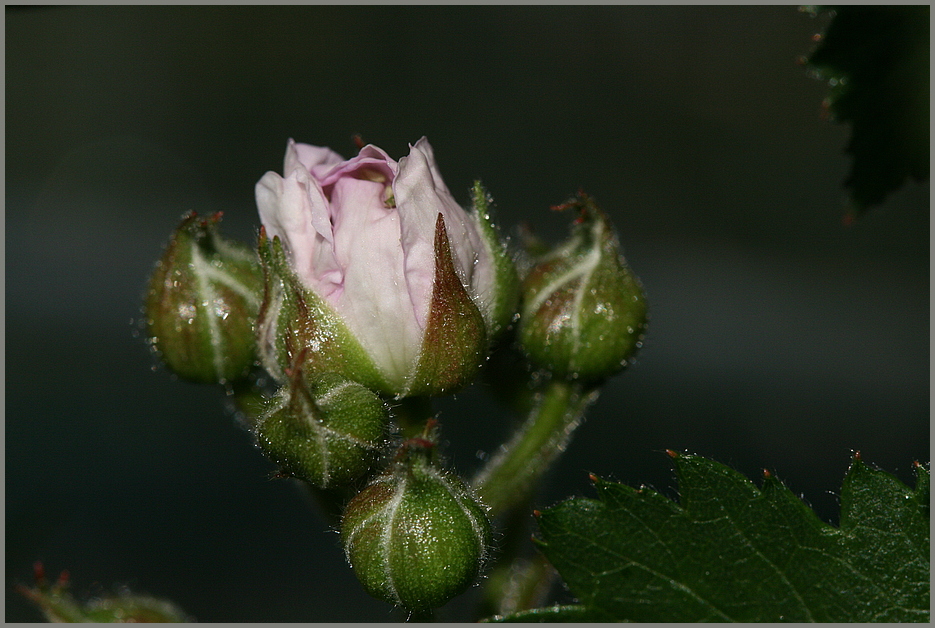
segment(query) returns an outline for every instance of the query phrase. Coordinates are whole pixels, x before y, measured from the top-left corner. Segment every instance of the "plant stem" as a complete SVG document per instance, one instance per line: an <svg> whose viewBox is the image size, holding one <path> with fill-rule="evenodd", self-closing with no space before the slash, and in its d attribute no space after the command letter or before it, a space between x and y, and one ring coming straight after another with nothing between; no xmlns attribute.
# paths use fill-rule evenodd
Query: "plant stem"
<svg viewBox="0 0 935 628"><path fill-rule="evenodd" d="M539 479L557 457L567 446L574 430L581 422L585 411L598 397L598 388L588 388L578 383L557 379L553 379L545 385L525 422L498 454L491 459L473 480L472 484L484 504L488 507L490 518L495 517L531 496Z"/></svg>
<svg viewBox="0 0 935 628"><path fill-rule="evenodd" d="M552 583L554 570L542 554L536 552L529 543L533 517L531 503L527 501L509 511L504 517L503 530L498 549L498 561L487 574L483 586L483 596L476 611L476 619L506 615L542 605Z"/></svg>

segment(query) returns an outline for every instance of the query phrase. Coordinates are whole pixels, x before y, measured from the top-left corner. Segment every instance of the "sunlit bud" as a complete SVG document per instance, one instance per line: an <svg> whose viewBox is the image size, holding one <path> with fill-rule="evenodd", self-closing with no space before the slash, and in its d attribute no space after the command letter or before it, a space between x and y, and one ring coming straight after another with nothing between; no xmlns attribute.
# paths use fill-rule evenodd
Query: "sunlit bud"
<svg viewBox="0 0 935 628"><path fill-rule="evenodd" d="M513 318L516 296L515 271L490 217L489 200L478 184L474 189L473 211L465 211L455 201L442 180L430 144L423 137L398 163L376 146L364 146L356 157L345 160L329 149L289 141L282 175L269 171L256 186L257 203L263 226L258 247L267 282L258 323L258 342L262 365L278 380L300 351L308 349L307 372L337 372L396 398L444 394L473 381L497 333Z"/></svg>

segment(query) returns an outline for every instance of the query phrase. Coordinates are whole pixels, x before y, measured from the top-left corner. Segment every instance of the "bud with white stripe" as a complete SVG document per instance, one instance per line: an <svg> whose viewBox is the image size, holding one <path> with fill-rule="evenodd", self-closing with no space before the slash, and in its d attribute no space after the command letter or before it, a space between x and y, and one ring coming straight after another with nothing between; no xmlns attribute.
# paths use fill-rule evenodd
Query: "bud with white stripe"
<svg viewBox="0 0 935 628"><path fill-rule="evenodd" d="M576 208L580 214L573 226L570 238L553 250L537 258L523 282L518 333L523 349L532 362L558 376L592 381L611 376L623 368L641 345L647 322L647 305L640 281L631 271L622 255L619 241L607 216L590 197L583 194L556 209Z"/></svg>
<svg viewBox="0 0 935 628"><path fill-rule="evenodd" d="M278 464L284 475L297 477L319 488L327 488L352 483L367 472L384 442L384 431L388 421L388 411L383 401L374 393L364 386L333 373L321 374L310 379L303 377L300 367L289 370L289 383L281 388L259 419L256 430L258 444L267 456Z"/></svg>
<svg viewBox="0 0 935 628"><path fill-rule="evenodd" d="M490 538L490 526L484 511L458 477L439 468L435 460L437 455L435 443L421 438L404 441L390 469L371 483L348 504L341 526L342 542L349 562L362 585L372 596L417 612L437 608L469 587L475 580L487 555Z"/></svg>
<svg viewBox="0 0 935 628"><path fill-rule="evenodd" d="M193 211L184 217L172 236L150 279L145 304L146 320L150 343L171 371L187 380L204 383L224 383L244 376L256 360L256 348L254 326L259 309L263 278L256 254L247 246L221 238L216 231L221 212L200 220Z"/></svg>

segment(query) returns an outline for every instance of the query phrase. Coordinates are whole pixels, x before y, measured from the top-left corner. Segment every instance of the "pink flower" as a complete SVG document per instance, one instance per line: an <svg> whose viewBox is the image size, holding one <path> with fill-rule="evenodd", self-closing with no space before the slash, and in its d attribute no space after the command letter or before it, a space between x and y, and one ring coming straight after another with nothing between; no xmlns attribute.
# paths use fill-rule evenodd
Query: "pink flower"
<svg viewBox="0 0 935 628"><path fill-rule="evenodd" d="M334 341L334 330L325 339L320 331L289 346L279 336L296 333L289 321L282 321L281 311L260 313L260 341L276 353L275 359L264 360L268 369L274 361L283 369L305 348L319 370L338 370L375 388L401 396L425 389L433 392L440 389L423 380L439 377L425 370L449 372L442 391L461 383L463 370L473 372L484 358L489 334L501 325L504 296L498 286L503 245L489 237L493 232L485 212L467 212L458 205L441 179L429 141L422 137L398 163L377 147L368 145L349 161L327 148L288 142L283 176L268 171L256 186L257 203L267 239L280 239L294 278L332 320L315 321L316 330L324 325L353 339ZM323 349L322 342L341 345L337 353ZM266 309L276 309L274 289ZM466 368L465 359L475 363Z"/></svg>

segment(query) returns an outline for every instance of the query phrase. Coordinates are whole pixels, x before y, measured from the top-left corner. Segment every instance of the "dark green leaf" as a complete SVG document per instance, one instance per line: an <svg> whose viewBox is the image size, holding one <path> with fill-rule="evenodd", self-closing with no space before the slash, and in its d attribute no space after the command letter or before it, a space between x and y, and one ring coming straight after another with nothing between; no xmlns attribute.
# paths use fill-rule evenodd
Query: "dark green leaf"
<svg viewBox="0 0 935 628"><path fill-rule="evenodd" d="M860 6L834 7L835 15L808 63L817 76L828 81L831 91L826 103L829 112L835 121L852 124L852 134L847 150L853 157L852 169L845 182L856 210L862 211L883 201L887 194L899 188L909 176L918 181L929 177L929 5L913 6Z"/></svg>
<svg viewBox="0 0 935 628"><path fill-rule="evenodd" d="M674 460L680 487L679 505L648 488L637 489L596 479L597 499L573 498L540 513L541 548L579 601L582 609L541 609L507 619L531 621L562 621L577 614L605 621L681 622L698 621L853 621L929 621L929 471L918 465L916 489L910 489L894 477L854 459L843 486L840 528L822 522L807 505L767 472L760 488L732 469L697 456L677 455Z"/></svg>

